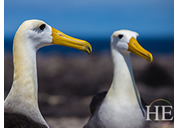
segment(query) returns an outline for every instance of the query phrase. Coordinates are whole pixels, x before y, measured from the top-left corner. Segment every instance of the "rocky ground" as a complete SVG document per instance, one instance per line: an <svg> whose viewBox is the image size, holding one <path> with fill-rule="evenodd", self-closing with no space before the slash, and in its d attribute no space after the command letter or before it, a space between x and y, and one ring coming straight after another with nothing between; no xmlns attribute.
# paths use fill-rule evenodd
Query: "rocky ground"
<svg viewBox="0 0 174 131"><path fill-rule="evenodd" d="M92 53L90 56L83 53L65 55L59 54L44 54L38 53L37 60L38 74L39 96L39 103L40 109L43 115L50 126L51 127L82 127L87 121L90 116L89 105L93 95L97 94L96 93L108 90L112 82L113 70L112 62L109 51L96 54ZM160 54L162 55L153 54L154 60L152 64L149 63L145 60L137 56L132 55L132 65L135 78L139 91L142 97L148 106L152 102L157 99L167 99L174 107L174 54L166 55ZM5 53L4 58L4 99L11 88L13 77L13 66L12 55ZM162 127L174 127L174 122L170 122L169 124ZM172 114L174 117L174 112L172 109ZM152 125L154 128L159 126Z"/></svg>

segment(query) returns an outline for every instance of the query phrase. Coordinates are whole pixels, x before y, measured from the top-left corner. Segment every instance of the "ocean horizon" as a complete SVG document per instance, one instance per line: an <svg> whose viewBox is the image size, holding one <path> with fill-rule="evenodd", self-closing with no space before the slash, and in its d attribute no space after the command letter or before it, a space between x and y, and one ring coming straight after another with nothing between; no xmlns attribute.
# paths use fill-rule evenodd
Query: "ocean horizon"
<svg viewBox="0 0 174 131"><path fill-rule="evenodd" d="M138 42L139 42L141 46L147 50L152 53L159 53L157 54L163 53L167 54L174 53L174 39L170 38L171 39L167 39L159 38L160 39L154 38L156 39L150 38L138 38ZM96 53L107 50L110 50L110 38L106 39L107 38L96 38L98 39L92 38L82 38L87 41L91 44L93 49L93 53ZM50 46L49 46L39 49L39 52L46 53L51 53L49 52L57 53L55 52L62 53L74 53L81 52L77 50L72 48L68 48L63 46L52 45ZM5 54L7 52L12 53L13 43L13 38L4 38L4 50Z"/></svg>

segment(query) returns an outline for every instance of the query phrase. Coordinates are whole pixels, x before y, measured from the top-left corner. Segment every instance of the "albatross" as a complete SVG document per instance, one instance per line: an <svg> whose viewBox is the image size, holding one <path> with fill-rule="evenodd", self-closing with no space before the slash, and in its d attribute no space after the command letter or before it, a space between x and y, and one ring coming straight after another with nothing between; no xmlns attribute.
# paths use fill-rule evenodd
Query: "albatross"
<svg viewBox="0 0 174 131"><path fill-rule="evenodd" d="M143 107L140 96L134 78L131 63L130 54L131 52L145 59L149 62L152 63L153 59L152 54L143 48L136 40L139 35L139 34L133 31L127 30L120 30L114 32L111 37L111 51L113 63L114 70L112 83L110 89L106 92L101 93L96 96L94 96L90 105L92 107L90 107L92 115L85 126L83 127L90 128L116 128L116 127L120 128L125 127L123 128L149 127L149 122L148 124L145 120L146 116L146 112Z"/></svg>
<svg viewBox="0 0 174 131"><path fill-rule="evenodd" d="M36 57L36 53L39 48L46 46L55 44L74 48L88 53L89 55L92 51L92 46L86 41L74 38L67 35L52 27L43 21L39 20L28 20L23 22L16 32L13 43L13 54L14 70L13 83L10 91L4 102L4 127L49 127L42 115L39 109L38 102L38 89L37 74Z"/></svg>

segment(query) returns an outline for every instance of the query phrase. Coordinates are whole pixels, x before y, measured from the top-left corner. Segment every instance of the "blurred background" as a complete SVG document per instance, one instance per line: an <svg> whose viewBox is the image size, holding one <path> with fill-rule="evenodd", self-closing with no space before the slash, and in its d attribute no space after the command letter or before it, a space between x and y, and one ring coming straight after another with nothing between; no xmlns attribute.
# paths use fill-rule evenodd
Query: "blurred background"
<svg viewBox="0 0 174 131"><path fill-rule="evenodd" d="M152 64L150 64L145 60L132 54L131 56L133 69L136 82L141 95L148 106L153 101L157 99L167 99L174 107L174 5L174 0L130 0L88 0L84 1L80 0L17 0L5 0L4 3L4 100L10 90L13 79L13 65L12 52L13 40L15 33L22 22L31 19L39 19L44 21L53 27L69 35L77 38L86 40L91 43L93 50L92 54L90 55L75 49L59 46L50 46L40 49L37 54L38 81L39 89L39 104L41 112L48 123L51 127L82 127L86 123L90 116L89 105L93 95L97 93L108 90L112 82L113 68L110 52L110 37L114 31L122 29L128 29L139 33L138 41L142 46L153 54L154 60ZM174 127L174 123L172 122L162 127ZM174 117L174 112L172 109L172 114ZM154 128L159 126L152 125Z"/></svg>

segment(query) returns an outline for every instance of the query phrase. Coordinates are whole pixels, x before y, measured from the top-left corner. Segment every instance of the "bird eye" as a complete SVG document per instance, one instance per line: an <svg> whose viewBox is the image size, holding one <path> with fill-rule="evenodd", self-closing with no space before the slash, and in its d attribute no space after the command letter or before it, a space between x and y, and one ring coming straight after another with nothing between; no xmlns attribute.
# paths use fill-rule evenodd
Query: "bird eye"
<svg viewBox="0 0 174 131"><path fill-rule="evenodd" d="M44 30L45 26L47 25L43 24L39 27L41 30Z"/></svg>
<svg viewBox="0 0 174 131"><path fill-rule="evenodd" d="M124 36L120 34L120 35L117 36L119 37L120 39Z"/></svg>

